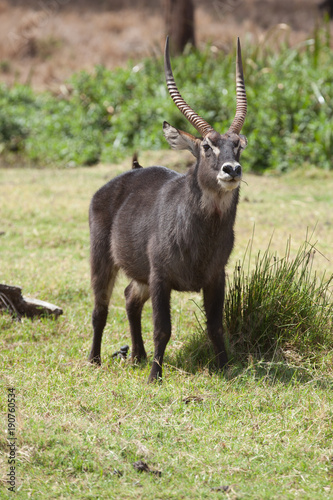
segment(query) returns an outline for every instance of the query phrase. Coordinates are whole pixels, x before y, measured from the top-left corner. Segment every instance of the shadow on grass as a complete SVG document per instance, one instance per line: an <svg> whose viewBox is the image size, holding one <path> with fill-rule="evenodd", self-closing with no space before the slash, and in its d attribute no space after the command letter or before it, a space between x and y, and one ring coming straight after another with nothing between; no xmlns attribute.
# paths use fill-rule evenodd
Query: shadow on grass
<svg viewBox="0 0 333 500"><path fill-rule="evenodd" d="M268 383L273 385L279 383L287 385L294 384L310 384L323 389L333 388L333 378L332 373L327 373L313 365L308 360L302 361L302 364L294 364L283 358L282 350L277 361L278 354L277 350L270 355L266 355L264 359L255 358L250 354L245 354L242 360L239 352L233 357L229 355L230 360L228 366L221 372L221 376L227 380L232 380L236 378L250 378ZM204 371L211 373L218 373L213 350L209 340L205 332L201 331L196 331L179 350L172 355L167 355L165 361L170 368L174 368L183 372L193 374Z"/></svg>
<svg viewBox="0 0 333 500"><path fill-rule="evenodd" d="M316 388L325 389L333 389L333 377L311 367L295 366L290 364L286 361L282 361L278 362L258 360L256 361L252 360L246 365L239 363L230 366L225 375L228 380L245 377L251 377L258 381L264 381L272 385L279 384L289 385L298 384L310 384Z"/></svg>

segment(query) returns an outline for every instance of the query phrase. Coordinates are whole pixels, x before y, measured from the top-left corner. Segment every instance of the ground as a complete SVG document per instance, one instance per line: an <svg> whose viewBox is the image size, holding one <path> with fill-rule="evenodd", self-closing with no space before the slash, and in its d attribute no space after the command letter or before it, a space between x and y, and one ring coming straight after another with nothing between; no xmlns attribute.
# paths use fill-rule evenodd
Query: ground
<svg viewBox="0 0 333 500"><path fill-rule="evenodd" d="M91 70L96 64L102 64L110 68L122 65L130 58L135 62L143 57L161 53L165 37L161 1L145 0L136 1L132 0L101 0L97 2L86 0L0 0L0 81L8 84L30 82L33 87L39 90L46 88L56 92L63 83L72 73L81 69ZM218 50L229 51L234 43L236 36L262 43L266 38L266 43L274 44L278 40L288 39L291 44L297 44L312 34L315 26L321 16L318 6L318 0L269 0L264 2L259 0L209 0L196 2L196 39L199 47L210 41Z"/></svg>

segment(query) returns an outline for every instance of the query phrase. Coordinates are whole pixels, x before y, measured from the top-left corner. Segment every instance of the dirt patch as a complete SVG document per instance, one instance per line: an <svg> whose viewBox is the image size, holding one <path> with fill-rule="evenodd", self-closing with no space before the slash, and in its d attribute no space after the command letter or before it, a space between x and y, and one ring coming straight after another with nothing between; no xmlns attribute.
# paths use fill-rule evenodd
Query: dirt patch
<svg viewBox="0 0 333 500"><path fill-rule="evenodd" d="M134 63L144 57L161 53L165 37L162 10L159 2L146 0L136 1L101 0L98 4L89 0L0 0L0 80L10 84L17 82L30 82L34 88L54 90L74 72L83 69L91 70L97 64L102 64L109 68L125 65L129 58L133 59ZM228 51L233 47L236 36L259 42L272 27L282 23L287 24L291 29L280 29L280 37L289 35L289 42L294 45L311 34L320 15L318 9L318 0L268 0L264 2L259 0L209 0L196 2L196 36L199 47L209 42L221 50Z"/></svg>

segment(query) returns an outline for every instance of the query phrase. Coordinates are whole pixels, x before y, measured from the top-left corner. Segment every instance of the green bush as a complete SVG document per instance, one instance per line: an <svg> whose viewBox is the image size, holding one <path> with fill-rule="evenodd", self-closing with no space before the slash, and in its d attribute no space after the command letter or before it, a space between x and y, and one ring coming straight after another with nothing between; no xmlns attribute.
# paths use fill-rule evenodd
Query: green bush
<svg viewBox="0 0 333 500"><path fill-rule="evenodd" d="M40 165L57 164L66 165L93 164L99 161L114 162L133 152L168 147L162 133L162 122L166 120L175 126L193 132L192 128L178 110L168 95L164 79L162 58L150 58L135 66L130 61L127 67L112 71L97 65L93 74L82 72L75 74L69 82L70 94L58 97L46 92L41 94L34 93L28 86L15 85L11 88L0 87L0 139L2 155L19 151L21 156ZM333 54L330 48L329 31L318 31L313 39L296 48L285 46L276 51L270 49L270 38L261 46L243 44L244 69L248 99L248 116L243 131L248 136L249 146L244 153L243 166L253 171L262 172L268 169L283 171L307 164L327 169L332 169L333 135L331 123L333 111ZM195 50L172 60L176 81L186 101L216 129L223 132L229 127L235 112L235 55L212 51L208 45L203 52Z"/></svg>

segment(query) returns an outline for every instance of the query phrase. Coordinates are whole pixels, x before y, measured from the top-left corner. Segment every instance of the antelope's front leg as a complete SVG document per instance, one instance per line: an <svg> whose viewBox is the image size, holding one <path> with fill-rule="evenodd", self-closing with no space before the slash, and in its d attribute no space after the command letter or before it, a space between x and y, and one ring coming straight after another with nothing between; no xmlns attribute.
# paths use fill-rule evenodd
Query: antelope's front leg
<svg viewBox="0 0 333 500"><path fill-rule="evenodd" d="M223 311L225 287L225 272L203 289L204 305L207 322L207 333L213 345L214 350L217 362L218 368L221 369L227 364L228 360L223 337Z"/></svg>

